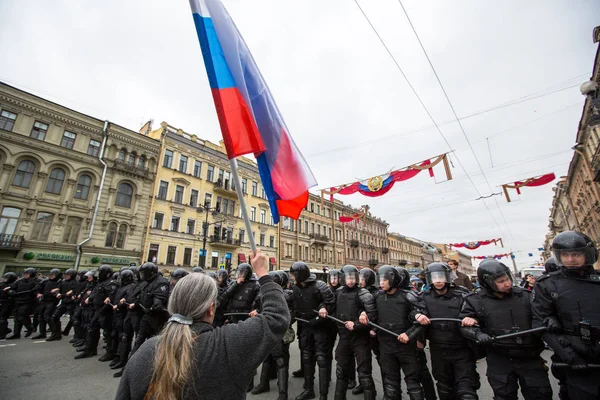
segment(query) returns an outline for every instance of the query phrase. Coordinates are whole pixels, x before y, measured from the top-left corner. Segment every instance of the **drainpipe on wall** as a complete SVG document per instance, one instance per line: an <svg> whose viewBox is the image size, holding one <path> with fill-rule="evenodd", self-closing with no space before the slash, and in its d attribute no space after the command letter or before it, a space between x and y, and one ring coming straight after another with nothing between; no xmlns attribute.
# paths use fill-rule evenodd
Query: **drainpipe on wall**
<svg viewBox="0 0 600 400"><path fill-rule="evenodd" d="M78 271L82 253L82 246L86 243L91 240L98 212L99 206L100 201L103 190L105 180L108 167L103 158L108 136L107 129L108 131L109 121L105 120L104 124L103 133L103 140L98 158L100 162L103 166L103 171L101 179L98 193L90 227L88 237L78 244L76 250L77 254L74 267Z"/></svg>

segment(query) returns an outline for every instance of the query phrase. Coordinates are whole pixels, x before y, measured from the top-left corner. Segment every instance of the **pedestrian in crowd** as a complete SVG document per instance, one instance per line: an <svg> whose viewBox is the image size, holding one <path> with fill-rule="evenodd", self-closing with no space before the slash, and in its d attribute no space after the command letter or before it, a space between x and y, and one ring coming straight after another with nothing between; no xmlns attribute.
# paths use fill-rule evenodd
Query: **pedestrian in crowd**
<svg viewBox="0 0 600 400"><path fill-rule="evenodd" d="M1 281L0 286L0 340L6 339L6 335L13 331L9 328L9 324L8 320L10 316L14 309L14 299L10 297L8 291L10 287L18 278L16 274L12 272L8 272L3 275L2 283Z"/></svg>
<svg viewBox="0 0 600 400"><path fill-rule="evenodd" d="M600 312L598 308L600 301L600 274L592 268L598 259L598 250L595 244L587 235L572 231L567 231L558 234L553 240L552 247L555 264L560 269L539 278L532 294L532 308L535 328L545 326L548 331L541 335L544 340L554 351L553 361L560 361L565 364L559 377L561 383L560 399L568 398L582 400L600 399L600 368L590 368L590 364L600 364Z"/></svg>
<svg viewBox="0 0 600 400"><path fill-rule="evenodd" d="M122 347L126 345L122 338L124 334L125 324L125 320L128 309L127 305L120 301L127 298L129 292L133 290L135 286L134 279L134 274L130 269L126 268L120 272L119 281L119 286L116 291L114 297L114 301L112 304L113 312L112 339L110 351L115 356L110 365L110 369L116 369L123 368L126 363L126 359L121 360L121 356L123 352Z"/></svg>
<svg viewBox="0 0 600 400"><path fill-rule="evenodd" d="M459 262L456 260L448 260L448 264L452 270L451 275L454 285L463 286L469 290L473 290L473 285L469 276L462 272L458 271L459 266Z"/></svg>
<svg viewBox="0 0 600 400"><path fill-rule="evenodd" d="M25 326L26 330L25 338L33 335L34 329L30 317L36 305L36 293L38 289L39 282L37 278L37 272L35 268L26 268L23 274L23 278L16 281L10 286L3 289L4 291L8 292L9 296L14 299L15 305L15 315L13 333L7 340L21 339L21 329Z"/></svg>
<svg viewBox="0 0 600 400"><path fill-rule="evenodd" d="M486 346L487 358L487 377L496 399L517 399L519 385L525 400L552 400L552 391L548 377L545 362L539 355L545 347L539 336L531 334L496 340L495 336L531 329L532 321L531 292L514 285L513 278L508 267L497 260L486 260L479 264L477 272L479 282L482 288L479 292L474 292L465 297L465 301L459 316L462 321L462 334L467 338Z"/></svg>
<svg viewBox="0 0 600 400"><path fill-rule="evenodd" d="M260 307L259 300L260 285L257 280L253 279L253 270L251 265L247 263L242 263L237 268L234 282L228 288L222 297L222 301L226 303L225 312L227 315L229 313L234 314L227 317L226 323L236 323L249 318L251 313L256 313Z"/></svg>
<svg viewBox="0 0 600 400"><path fill-rule="evenodd" d="M216 283L209 276L202 274L191 274L181 279L172 292L169 304L170 319L161 335L146 342L132 357L126 367L115 399L152 399L157 400L176 399L244 399L253 372L282 339L289 326L290 318L282 289L268 274L268 260L259 250L256 255L252 255L252 264L259 279L262 302L261 313L240 323L213 328L212 323L214 318L218 291Z"/></svg>
<svg viewBox="0 0 600 400"><path fill-rule="evenodd" d="M53 334L47 341L61 340L62 336L68 334L72 325L71 318L75 308L74 292L77 284L76 279L77 273L75 269L69 269L64 273L64 278L60 283L57 291L56 292L56 298L60 303L56 308L51 318L51 322L53 327ZM61 331L61 317L66 314L70 319L64 331Z"/></svg>

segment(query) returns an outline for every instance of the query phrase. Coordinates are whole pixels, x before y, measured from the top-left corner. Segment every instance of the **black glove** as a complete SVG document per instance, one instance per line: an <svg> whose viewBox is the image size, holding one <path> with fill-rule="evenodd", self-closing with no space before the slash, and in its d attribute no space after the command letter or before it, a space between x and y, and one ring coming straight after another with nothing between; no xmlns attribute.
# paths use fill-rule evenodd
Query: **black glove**
<svg viewBox="0 0 600 400"><path fill-rule="evenodd" d="M478 332L476 336L476 342L481 345L485 345L490 344L494 341L493 337L492 337L487 334L482 332Z"/></svg>
<svg viewBox="0 0 600 400"><path fill-rule="evenodd" d="M548 332L555 333L562 331L562 326L558 320L556 318L552 317L546 317L543 321L543 325L546 327Z"/></svg>
<svg viewBox="0 0 600 400"><path fill-rule="evenodd" d="M309 320L309 325L314 327L318 325L319 325L320 321L321 320L319 316L316 317Z"/></svg>
<svg viewBox="0 0 600 400"><path fill-rule="evenodd" d="M568 357L567 361L571 369L576 370L581 370L589 368L585 360L578 355L571 347L568 347L564 349L565 353Z"/></svg>

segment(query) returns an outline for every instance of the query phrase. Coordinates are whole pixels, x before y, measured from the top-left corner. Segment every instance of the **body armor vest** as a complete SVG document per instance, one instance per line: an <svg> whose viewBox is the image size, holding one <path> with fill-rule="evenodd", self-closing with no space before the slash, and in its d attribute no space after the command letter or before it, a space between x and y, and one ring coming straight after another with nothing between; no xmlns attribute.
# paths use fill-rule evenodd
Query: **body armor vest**
<svg viewBox="0 0 600 400"><path fill-rule="evenodd" d="M406 331L411 325L408 317L411 309L408 301L406 297L406 292L400 289L399 289L392 295L388 294L384 292L379 295L376 301L378 314L378 325L398 333L400 334ZM384 334L386 335L391 337L391 335Z"/></svg>
<svg viewBox="0 0 600 400"><path fill-rule="evenodd" d="M359 290L356 288L350 289L346 287L337 292L336 317L344 321L355 321L358 319L360 312L358 305L358 298Z"/></svg>
<svg viewBox="0 0 600 400"><path fill-rule="evenodd" d="M463 302L463 298L461 293L450 288L446 294L441 296L437 295L433 289L422 294L422 298L426 305L429 318L458 318ZM460 323L449 321L433 321L427 329L427 337L431 342L443 344L464 344L466 341L460 333Z"/></svg>
<svg viewBox="0 0 600 400"><path fill-rule="evenodd" d="M235 292L231 299L227 308L228 312L236 312L249 313L252 309L253 304L256 298L256 290L257 282L253 281L243 283L237 287Z"/></svg>
<svg viewBox="0 0 600 400"><path fill-rule="evenodd" d="M52 303L57 303L61 300L56 298L56 292L52 293L51 292L53 289L60 288L61 281L57 279L57 280L53 281L49 279L44 283L43 291L42 296L43 294L42 300L43 302Z"/></svg>
<svg viewBox="0 0 600 400"><path fill-rule="evenodd" d="M303 287L297 285L293 287L294 296L296 309L294 310L297 317L309 320L317 316L317 314L312 310L316 310L321 302L320 294L315 282L310 282L307 286Z"/></svg>

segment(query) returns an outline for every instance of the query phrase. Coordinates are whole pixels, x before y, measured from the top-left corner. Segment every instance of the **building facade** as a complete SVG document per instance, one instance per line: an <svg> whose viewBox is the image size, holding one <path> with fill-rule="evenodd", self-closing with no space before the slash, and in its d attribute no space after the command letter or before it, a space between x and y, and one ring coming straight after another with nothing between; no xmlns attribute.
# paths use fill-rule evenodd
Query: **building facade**
<svg viewBox="0 0 600 400"><path fill-rule="evenodd" d="M197 266L210 269L228 268L233 269L242 262L249 262L250 245L249 234L254 236L256 244L269 259L272 268L277 268L278 227L273 224L270 207L261 183L256 162L244 157L238 157L238 172L253 230L248 233L243 219L225 148L222 142L217 145L163 122L157 130L150 130L149 136L161 142L159 162L144 245L143 260L156 262L159 268L170 270L180 267L187 268Z"/></svg>
<svg viewBox="0 0 600 400"><path fill-rule="evenodd" d="M432 243L432 245L438 248L441 252L441 261L446 262L450 260L458 261L459 265L459 271L460 271L466 274L476 274L476 268L473 264L473 260L471 256L467 254L457 250L451 248L445 244L436 244Z"/></svg>
<svg viewBox="0 0 600 400"><path fill-rule="evenodd" d="M363 205L361 209L365 211L364 217L344 224L345 235L346 239L346 263L354 265L358 267L367 267L375 269L382 265L389 264L391 259L388 237L388 229L389 225L386 221L372 215L367 205ZM343 211L343 215L354 215L360 211L349 206L344 206Z"/></svg>
<svg viewBox="0 0 600 400"><path fill-rule="evenodd" d="M407 268L424 268L423 247L422 243L413 239L397 233L388 233L388 242L390 246L391 264L396 265L404 266Z"/></svg>
<svg viewBox="0 0 600 400"><path fill-rule="evenodd" d="M21 271L28 266L46 270L53 268L93 268L108 263L116 267L139 263L159 148L158 141L115 124L86 115L10 86L0 83L0 271Z"/></svg>

